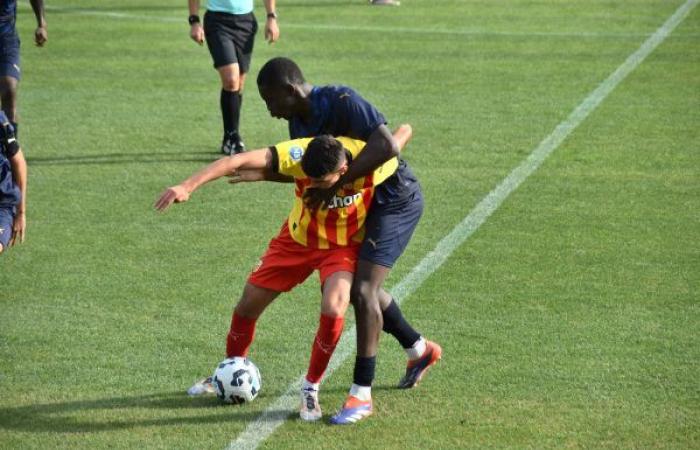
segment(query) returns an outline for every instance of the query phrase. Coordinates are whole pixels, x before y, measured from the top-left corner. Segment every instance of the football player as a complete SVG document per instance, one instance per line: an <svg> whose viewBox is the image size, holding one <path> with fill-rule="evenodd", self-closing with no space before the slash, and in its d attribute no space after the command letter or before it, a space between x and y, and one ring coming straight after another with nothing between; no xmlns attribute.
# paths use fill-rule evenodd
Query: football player
<svg viewBox="0 0 700 450"><path fill-rule="evenodd" d="M335 185L347 170L349 165L365 148L365 142L326 135L320 137L291 140L268 148L239 154L218 160L177 185L166 190L155 204L156 209L163 211L173 203L187 201L192 193L201 185L227 175L235 176L242 170L267 171L294 178L295 185L295 204L279 234L271 241L267 250L250 275L234 311L226 346L226 357L246 356L254 337L256 322L267 306L273 302L280 293L288 291L305 280L316 268L320 272L322 295L320 321L312 348L310 363L301 391L300 418L309 421L319 420L322 415L318 395L321 380L342 332L345 312L349 303L351 286L360 247L363 238L365 217L376 191L375 186L394 174L400 163L393 157L367 176L351 180L337 187L327 209L310 210L304 203L303 194L310 189L328 189ZM403 148L412 135L410 126L404 125L392 137L398 149ZM191 396L213 392L212 379L208 377L198 382L188 392Z"/></svg>
<svg viewBox="0 0 700 450"><path fill-rule="evenodd" d="M419 182L404 160L400 159L398 168L393 174L377 186L366 222L366 231L353 281L351 296L357 327L357 352L352 386L346 401L339 413L330 420L335 424L351 424L372 414L371 384L374 378L378 341L382 329L395 337L406 351L408 361L405 374L399 383L399 388L412 388L419 382L428 368L441 358L442 350L439 345L424 338L406 321L394 299L381 287L394 264L406 247L422 213L423 199ZM279 57L269 60L261 69L257 78L258 89L271 115L288 121L290 139L326 134L349 137L366 141L366 148L331 187L307 190L305 199L307 207L325 209L337 188L368 175L399 154L399 147L380 112L351 88L343 86L314 86L306 81L298 65L288 58Z"/></svg>

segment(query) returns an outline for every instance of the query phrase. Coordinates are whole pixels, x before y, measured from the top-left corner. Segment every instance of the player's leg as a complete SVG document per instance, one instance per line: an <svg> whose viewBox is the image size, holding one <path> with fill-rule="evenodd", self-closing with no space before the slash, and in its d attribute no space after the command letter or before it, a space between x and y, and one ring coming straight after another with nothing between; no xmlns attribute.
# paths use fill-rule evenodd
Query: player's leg
<svg viewBox="0 0 700 450"><path fill-rule="evenodd" d="M405 374L399 382L398 387L403 389L415 387L425 374L427 370L441 358L442 350L438 344L423 337L408 322L403 315L398 305L390 294L380 288L379 295L383 321L383 330L396 338L406 353L408 360Z"/></svg>
<svg viewBox="0 0 700 450"><path fill-rule="evenodd" d="M352 272L341 271L333 273L323 282L321 310L319 323L312 347L311 355L307 373L302 384L300 414L301 419L308 421L314 421L323 417L318 397L321 382L331 357L342 334L344 322L344 315L349 304L350 290L353 276Z"/></svg>
<svg viewBox="0 0 700 450"><path fill-rule="evenodd" d="M371 414L371 387L375 372L376 358L380 330L386 330L396 337L402 345L420 340L420 335L406 322L396 304L381 287L395 262L405 249L420 218L423 208L423 198L418 190L408 201L394 207L374 206L366 223L366 236L360 252L360 259L354 280L351 298L355 311L357 331L357 353L352 385L347 401L339 413L330 420L335 424L348 424L353 423Z"/></svg>
<svg viewBox="0 0 700 450"><path fill-rule="evenodd" d="M235 143L240 139L237 135L240 110L239 84L240 68L234 40L235 26L235 15L208 11L204 17L204 28L207 45L212 58L213 64L219 75L221 82L220 103L224 132L222 142L221 151L226 154L235 153Z"/></svg>
<svg viewBox="0 0 700 450"><path fill-rule="evenodd" d="M235 16L235 22L231 37L236 53L236 57L239 67L239 82L236 90L237 100L237 113L234 115L235 121L232 125L235 131L233 134L233 153L239 153L245 151L245 146L239 130L240 126L240 112L242 108L243 93L244 89L246 76L249 71L253 52L254 42L258 27L257 22L253 13Z"/></svg>
<svg viewBox="0 0 700 450"><path fill-rule="evenodd" d="M249 282L245 285L243 294L234 309L229 332L227 336L226 349L226 358L237 357L246 357L254 338L256 322L265 309L280 295L279 291L256 286Z"/></svg>
<svg viewBox="0 0 700 450"><path fill-rule="evenodd" d="M248 349L254 337L256 321L270 303L282 292L287 292L307 278L312 273L313 269L308 263L308 257L309 249L299 244L292 239L285 224L279 235L271 241L267 250L256 267L252 271L249 277L240 300L234 309L230 331L227 338L227 357L240 356L247 356Z"/></svg>
<svg viewBox="0 0 700 450"><path fill-rule="evenodd" d="M231 324L226 340L226 358L237 357L246 357L255 335L256 321L266 308L276 299L281 292L255 286L246 282L243 293L236 306L232 315ZM193 396L216 394L211 375L207 376L194 383L187 391L188 395Z"/></svg>
<svg viewBox="0 0 700 450"><path fill-rule="evenodd" d="M340 411L331 418L331 423L340 425L353 423L371 415L373 410L372 406L371 387L375 371L377 349L383 322L378 293L386 277L390 272L390 268L373 263L364 259L359 259L351 291L351 297L356 320L357 334L357 350L352 385L347 399Z"/></svg>
<svg viewBox="0 0 700 450"><path fill-rule="evenodd" d="M18 136L17 119L17 98L18 84L21 76L20 69L20 43L17 34L13 33L5 34L0 35L0 100L2 103L2 108L15 130L15 135Z"/></svg>
<svg viewBox="0 0 700 450"><path fill-rule="evenodd" d="M240 67L238 63L234 63L217 68L220 78L222 87L220 95L220 106L222 115L224 130L224 136L222 142L222 152L228 154L235 154L244 151L244 145L240 136L239 127L240 122L241 100L240 90L241 86L241 78Z"/></svg>
<svg viewBox="0 0 700 450"><path fill-rule="evenodd" d="M349 304L352 280L357 258L358 247L344 247L331 250L315 250L313 265L319 269L322 288L322 297L320 318L311 353L309 367L301 388L301 395L300 418L311 421L320 419L322 415L318 397L319 387L329 361L342 334L345 313Z"/></svg>
<svg viewBox="0 0 700 450"><path fill-rule="evenodd" d="M16 108L17 99L18 79L12 76L0 76L0 100L2 103L2 109L5 114L16 130L17 126L17 106Z"/></svg>
<svg viewBox="0 0 700 450"><path fill-rule="evenodd" d="M286 292L305 280L314 269L308 266L307 259L308 249L295 242L291 237L285 224L278 236L271 240L267 250L249 276L242 295L236 306L232 315L231 323L226 342L226 357L246 356L254 338L257 320L269 304L273 302L281 292ZM199 381L188 390L188 394L195 395L214 393L214 388L210 376Z"/></svg>

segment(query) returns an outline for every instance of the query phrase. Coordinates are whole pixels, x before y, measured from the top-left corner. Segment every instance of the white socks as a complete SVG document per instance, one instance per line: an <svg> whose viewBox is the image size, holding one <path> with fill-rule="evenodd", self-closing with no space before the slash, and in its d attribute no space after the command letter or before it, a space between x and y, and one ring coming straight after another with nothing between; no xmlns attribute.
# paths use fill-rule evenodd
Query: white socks
<svg viewBox="0 0 700 450"><path fill-rule="evenodd" d="M313 383L309 382L305 377L302 386L302 390L313 390L318 392L318 391L320 387L320 383Z"/></svg>
<svg viewBox="0 0 700 450"><path fill-rule="evenodd" d="M409 359L410 360L414 360L419 358L422 356L426 349L427 344L425 339L421 336L419 340L414 343L412 347L407 349L404 349Z"/></svg>
<svg viewBox="0 0 700 450"><path fill-rule="evenodd" d="M371 401L371 387L367 386L360 386L353 383L350 390L350 395L355 397L362 401Z"/></svg>

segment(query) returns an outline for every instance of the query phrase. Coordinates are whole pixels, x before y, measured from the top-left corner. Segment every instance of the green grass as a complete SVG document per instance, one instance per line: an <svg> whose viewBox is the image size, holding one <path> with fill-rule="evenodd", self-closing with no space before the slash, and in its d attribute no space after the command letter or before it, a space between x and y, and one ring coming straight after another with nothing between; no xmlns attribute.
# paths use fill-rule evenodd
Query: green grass
<svg viewBox="0 0 700 450"><path fill-rule="evenodd" d="M248 272L284 219L292 200L288 185L264 184L230 187L223 182L204 187L189 202L159 216L151 208L159 192L215 158L219 139L218 80L207 51L188 40L185 3L178 1L75 0L48 10L49 42L44 50L31 46L32 17L27 4L19 12L24 77L20 90L21 138L30 167L27 243L0 256L0 448L224 448L304 372L318 316L318 282L314 278L273 305L260 321L251 356L262 370L263 390L257 401L244 407L224 407L209 399L189 399L182 392L222 357L231 312ZM665 42L655 50L449 260L403 303L404 313L421 332L444 345L444 358L419 388L408 392L392 389L405 367L403 352L386 336L382 341L374 392L376 415L352 428L338 428L291 419L260 445L264 448L700 448L700 314L698 301L700 251L700 11L697 7ZM254 75L269 57L286 54L298 61L311 82L350 84L380 108L394 125L411 122L416 134L405 155L424 185L427 209L415 236L387 284L395 285L574 108L678 8L682 1L404 1L400 8L368 8L361 0L279 2L281 41L271 47L258 39L242 117L245 141L251 149L286 139L285 123L270 118L254 88ZM341 404L351 380L352 364L348 360L323 384L322 407L329 414ZM85 14L85 10L128 14L123 18Z"/></svg>

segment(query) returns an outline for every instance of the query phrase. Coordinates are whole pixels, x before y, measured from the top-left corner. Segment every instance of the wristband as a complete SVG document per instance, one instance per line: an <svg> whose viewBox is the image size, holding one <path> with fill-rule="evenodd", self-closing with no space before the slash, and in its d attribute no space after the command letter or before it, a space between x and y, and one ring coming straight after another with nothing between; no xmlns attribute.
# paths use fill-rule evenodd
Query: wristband
<svg viewBox="0 0 700 450"><path fill-rule="evenodd" d="M270 19L277 19L278 17L276 12L271 12L267 14L267 18Z"/></svg>
<svg viewBox="0 0 700 450"><path fill-rule="evenodd" d="M194 14L188 17L188 23L191 25L193 25L197 23L200 23L200 18L198 15Z"/></svg>

